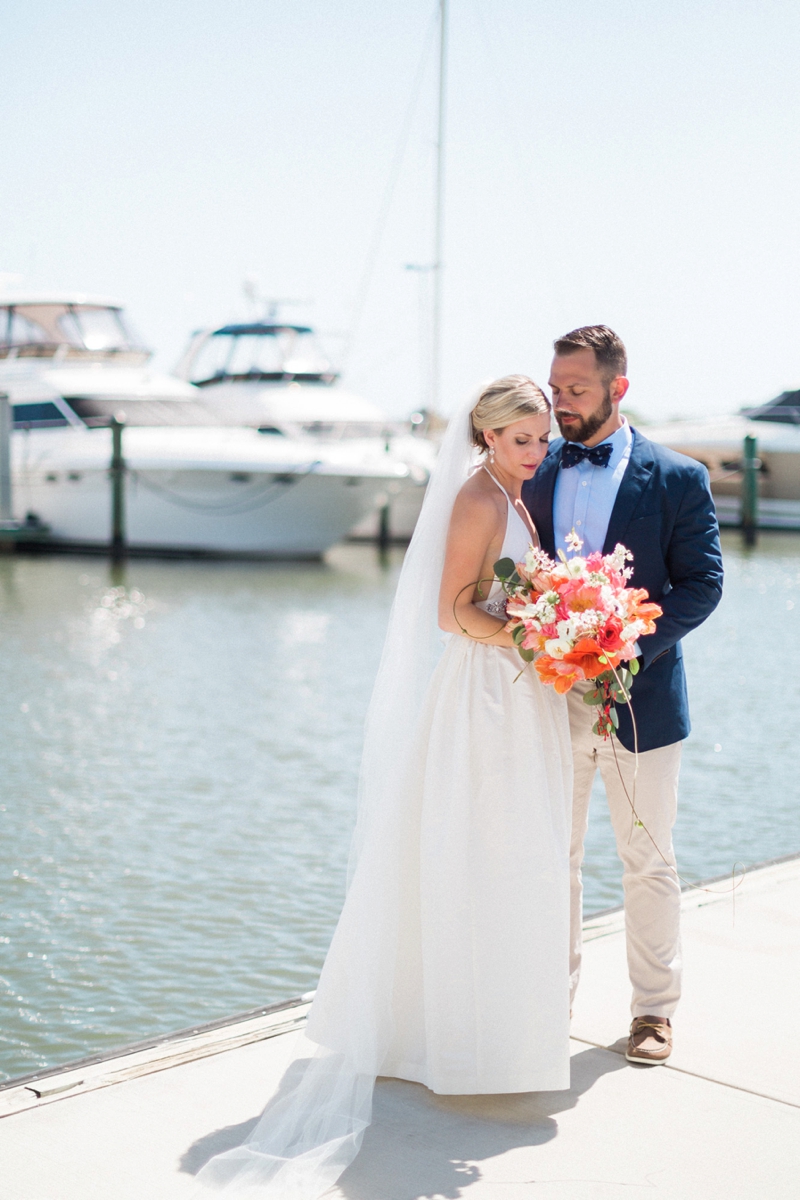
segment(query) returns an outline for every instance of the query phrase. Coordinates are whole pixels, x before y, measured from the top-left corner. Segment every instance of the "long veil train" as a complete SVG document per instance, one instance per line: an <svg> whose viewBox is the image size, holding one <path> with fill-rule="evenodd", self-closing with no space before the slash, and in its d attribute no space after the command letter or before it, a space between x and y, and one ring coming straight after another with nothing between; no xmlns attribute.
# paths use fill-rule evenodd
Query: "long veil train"
<svg viewBox="0 0 800 1200"><path fill-rule="evenodd" d="M405 855L412 851L406 800L419 764L413 748L428 685L442 644L437 622L438 597L448 527L455 499L476 458L470 435L470 402L451 419L400 576L366 722L359 792L359 806L345 905L330 948L309 1017L304 1050L287 1073L282 1091L268 1104L248 1141L211 1159L196 1176L203 1187L257 1200L314 1200L327 1190L355 1157L371 1119L374 1085L392 1038L393 997L401 916L400 889Z"/></svg>

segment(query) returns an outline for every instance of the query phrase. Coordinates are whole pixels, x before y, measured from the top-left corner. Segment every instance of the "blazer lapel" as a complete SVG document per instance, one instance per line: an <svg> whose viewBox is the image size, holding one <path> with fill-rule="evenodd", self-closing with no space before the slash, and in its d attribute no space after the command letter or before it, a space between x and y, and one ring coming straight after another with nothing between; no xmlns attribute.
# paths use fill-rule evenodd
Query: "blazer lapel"
<svg viewBox="0 0 800 1200"><path fill-rule="evenodd" d="M555 487L561 460L561 446L545 458L538 469L536 477L538 501L535 507L536 511L531 514L538 532L542 548L551 556L555 556L555 543L553 509Z"/></svg>
<svg viewBox="0 0 800 1200"><path fill-rule="evenodd" d="M603 549L603 553L611 553L618 542L624 542L625 531L634 515L652 475L652 456L649 451L647 440L633 430L634 439L628 466L622 479L611 514Z"/></svg>

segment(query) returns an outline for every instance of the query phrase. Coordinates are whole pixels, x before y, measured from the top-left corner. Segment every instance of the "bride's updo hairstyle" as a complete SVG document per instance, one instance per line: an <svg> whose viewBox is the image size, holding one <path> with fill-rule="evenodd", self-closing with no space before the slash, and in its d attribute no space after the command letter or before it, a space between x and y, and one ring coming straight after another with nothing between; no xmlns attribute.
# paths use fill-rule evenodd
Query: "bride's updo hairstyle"
<svg viewBox="0 0 800 1200"><path fill-rule="evenodd" d="M550 403L540 387L532 379L520 374L513 374L492 382L482 391L470 414L472 442L485 453L488 449L483 430L491 429L496 432L528 416L543 415L550 412Z"/></svg>

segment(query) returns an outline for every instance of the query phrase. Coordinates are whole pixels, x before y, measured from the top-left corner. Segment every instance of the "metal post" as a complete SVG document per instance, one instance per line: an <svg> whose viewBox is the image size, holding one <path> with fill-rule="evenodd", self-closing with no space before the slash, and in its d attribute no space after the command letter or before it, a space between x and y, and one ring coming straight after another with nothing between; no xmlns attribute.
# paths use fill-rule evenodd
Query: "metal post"
<svg viewBox="0 0 800 1200"><path fill-rule="evenodd" d="M11 468L11 429L12 423L10 402L7 393L0 393L0 524L4 525L12 521L12 491Z"/></svg>
<svg viewBox="0 0 800 1200"><path fill-rule="evenodd" d="M743 475L741 499L741 525L745 544L749 546L755 545L757 536L758 478L760 463L756 456L757 443L755 436L747 435L744 439L743 466Z"/></svg>
<svg viewBox="0 0 800 1200"><path fill-rule="evenodd" d="M378 545L382 553L388 549L390 541L390 508L388 503L380 507L379 514Z"/></svg>
<svg viewBox="0 0 800 1200"><path fill-rule="evenodd" d="M112 559L118 560L124 557L126 552L125 533L125 464L122 452L122 433L125 426L114 418L111 422L112 442L112 454L110 472L112 495L112 533L110 550Z"/></svg>

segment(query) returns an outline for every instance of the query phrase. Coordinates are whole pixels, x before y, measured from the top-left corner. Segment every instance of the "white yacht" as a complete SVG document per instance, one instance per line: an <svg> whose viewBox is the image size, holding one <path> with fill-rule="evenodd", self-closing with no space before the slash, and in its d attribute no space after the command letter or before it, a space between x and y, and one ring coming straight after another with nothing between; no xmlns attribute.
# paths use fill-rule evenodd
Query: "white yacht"
<svg viewBox="0 0 800 1200"><path fill-rule="evenodd" d="M720 525L735 526L740 524L744 438L755 437L758 462L758 525L767 528L800 529L800 391L791 391L764 405L745 409L738 415L712 416L691 420L681 420L643 427L645 436L701 461L709 470Z"/></svg>
<svg viewBox="0 0 800 1200"><path fill-rule="evenodd" d="M0 295L0 391L8 394L13 412L12 461L15 515L48 525L53 541L95 547L109 543L111 512L109 474L112 419L125 425L123 451L126 467L126 537L131 549L310 557L319 555L386 502L388 494L411 477L411 468L395 454L364 448L357 439L334 441L310 438L299 428L273 426L268 419L243 422L235 406L207 403L211 393L187 380L156 372L149 366L150 352L127 324L120 304L94 296Z"/></svg>
<svg viewBox="0 0 800 1200"><path fill-rule="evenodd" d="M337 375L310 326L279 322L274 314L262 320L231 324L195 332L175 371L179 378L201 390L205 403L219 418L276 437L301 438L327 452L336 444L367 464L390 462L407 467L406 474L389 486L384 499L384 517L393 536L407 538L412 534L424 494L424 487L436 458L437 446L424 432L422 415L416 414L408 421L392 421L379 407L341 386ZM374 536L377 519L375 511L359 522L354 532L358 536Z"/></svg>

